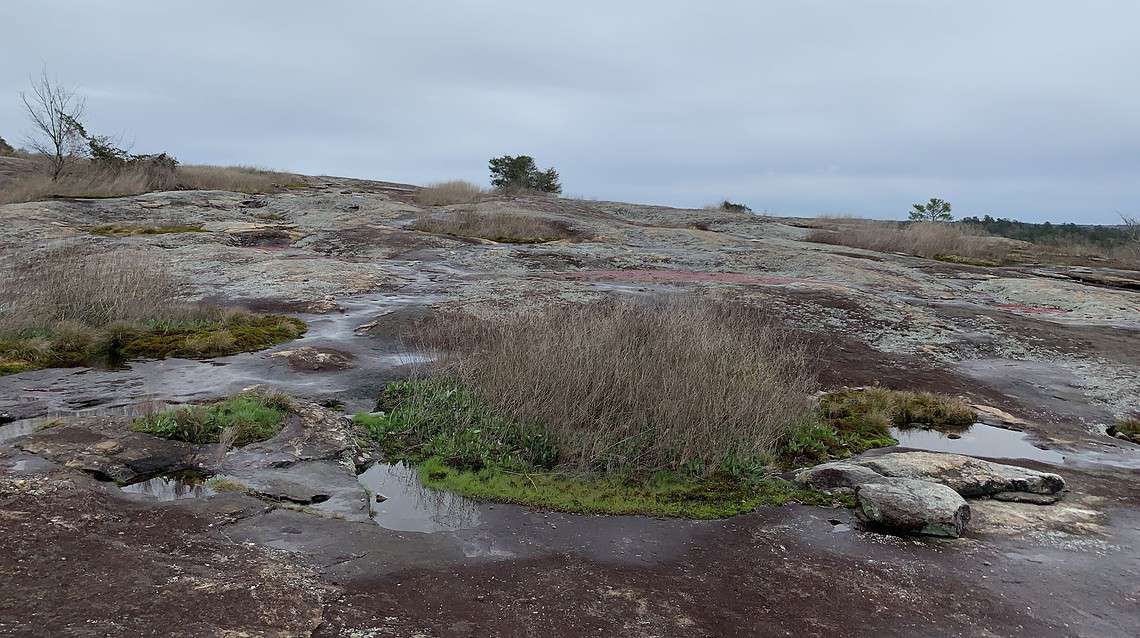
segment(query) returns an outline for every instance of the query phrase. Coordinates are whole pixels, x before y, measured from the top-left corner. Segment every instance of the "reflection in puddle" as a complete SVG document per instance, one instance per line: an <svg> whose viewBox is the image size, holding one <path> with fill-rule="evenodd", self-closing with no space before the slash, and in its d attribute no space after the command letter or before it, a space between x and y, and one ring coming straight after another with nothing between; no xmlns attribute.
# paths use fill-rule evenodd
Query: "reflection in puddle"
<svg viewBox="0 0 1140 638"><path fill-rule="evenodd" d="M979 423L958 434L959 438L951 438L946 434L937 431L921 429L892 429L891 435L899 441L899 446L928 451L954 453L993 458L1024 459L1036 460L1048 463L1062 463L1065 457L1056 451L1041 449L1031 444L1024 433Z"/></svg>
<svg viewBox="0 0 1140 638"><path fill-rule="evenodd" d="M169 404L161 401L149 400L111 408L97 407L79 410L55 412L48 415L25 419L16 420L0 426L0 445L20 437L32 434L41 430L66 424L71 420L82 418L103 416L114 417L135 417L153 413L167 408Z"/></svg>
<svg viewBox="0 0 1140 638"><path fill-rule="evenodd" d="M217 492L206 482L208 476L197 472L180 472L155 477L148 480L120 487L123 492L142 495L162 501L171 501L184 499L209 497Z"/></svg>
<svg viewBox="0 0 1140 638"><path fill-rule="evenodd" d="M369 503L369 517L383 527L397 531L430 532L451 531L476 527L479 521L477 502L454 494L429 489L422 486L414 469L402 464L389 464L377 463L358 476L358 480L366 490ZM377 503L378 494L383 501Z"/></svg>
<svg viewBox="0 0 1140 638"><path fill-rule="evenodd" d="M52 417L38 417L36 418L24 419L13 421L0 427L0 444L6 443L17 438L31 434L45 427L52 427L60 420Z"/></svg>

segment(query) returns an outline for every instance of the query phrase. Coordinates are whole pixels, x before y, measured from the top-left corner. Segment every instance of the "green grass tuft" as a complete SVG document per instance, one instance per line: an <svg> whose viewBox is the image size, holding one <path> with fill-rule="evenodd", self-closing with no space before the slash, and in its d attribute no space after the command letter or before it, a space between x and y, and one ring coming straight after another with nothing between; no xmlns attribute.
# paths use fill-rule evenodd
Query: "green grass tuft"
<svg viewBox="0 0 1140 638"><path fill-rule="evenodd" d="M554 467L558 457L557 448L544 429L534 424L524 424L499 415L469 391L456 383L445 380L394 381L385 387L378 402L379 414L360 414L355 417L356 422L366 428L391 459L418 462L430 457L438 457L451 466L459 469L478 470L490 466L517 470Z"/></svg>
<svg viewBox="0 0 1140 638"><path fill-rule="evenodd" d="M280 431L289 412L287 398L281 394L241 394L219 402L207 405L183 406L137 418L132 424L131 430L163 438L198 444L215 443L226 440L237 446L270 439Z"/></svg>

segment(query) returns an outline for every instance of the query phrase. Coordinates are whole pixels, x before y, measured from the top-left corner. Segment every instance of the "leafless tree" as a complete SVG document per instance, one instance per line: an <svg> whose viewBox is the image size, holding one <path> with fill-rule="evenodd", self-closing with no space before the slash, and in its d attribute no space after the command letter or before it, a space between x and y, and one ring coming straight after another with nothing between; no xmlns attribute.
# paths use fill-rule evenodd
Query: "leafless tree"
<svg viewBox="0 0 1140 638"><path fill-rule="evenodd" d="M52 181L56 180L63 172L69 159L82 148L81 123L85 110L85 99L70 89L52 81L44 67L39 78L31 80L32 87L29 93L21 92L21 97L34 128L33 134L28 140L28 147L48 158Z"/></svg>
<svg viewBox="0 0 1140 638"><path fill-rule="evenodd" d="M1140 216L1126 215L1122 213L1118 213L1121 218L1127 234L1130 236L1133 242L1140 243Z"/></svg>

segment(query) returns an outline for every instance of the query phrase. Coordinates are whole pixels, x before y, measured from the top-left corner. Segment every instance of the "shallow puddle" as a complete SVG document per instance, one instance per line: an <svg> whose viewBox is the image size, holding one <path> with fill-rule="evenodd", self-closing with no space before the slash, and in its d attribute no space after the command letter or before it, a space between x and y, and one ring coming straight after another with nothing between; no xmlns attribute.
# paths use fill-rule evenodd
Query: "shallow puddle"
<svg viewBox="0 0 1140 638"><path fill-rule="evenodd" d="M476 527L480 523L477 502L454 494L428 489L421 484L414 469L402 464L387 464L377 463L358 476L359 483L367 490L369 517L383 527L397 531L428 532L452 531Z"/></svg>
<svg viewBox="0 0 1140 638"><path fill-rule="evenodd" d="M900 447L937 452L955 453L973 456L1014 459L1027 459L1057 464L1063 462L1066 457L1058 452L1039 448L1030 443L1025 433L995 427L979 423L967 430L959 433L960 438L953 438L941 432L916 428L912 429L892 429L892 436L898 440Z"/></svg>
<svg viewBox="0 0 1140 638"><path fill-rule="evenodd" d="M204 498L217 493L207 482L208 476L198 472L180 472L154 477L148 480L120 487L123 492L131 494L137 494L153 498L160 501L170 501L195 498Z"/></svg>

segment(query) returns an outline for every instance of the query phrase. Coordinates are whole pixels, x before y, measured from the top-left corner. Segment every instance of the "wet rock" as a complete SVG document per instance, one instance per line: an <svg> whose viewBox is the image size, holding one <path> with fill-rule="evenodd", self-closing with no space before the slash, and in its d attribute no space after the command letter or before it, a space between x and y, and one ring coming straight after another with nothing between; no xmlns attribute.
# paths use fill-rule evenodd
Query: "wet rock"
<svg viewBox="0 0 1140 638"><path fill-rule="evenodd" d="M952 489L940 484L914 479L896 479L888 482L868 483L856 487L856 515L866 523L897 533L918 534L957 538L964 532L970 519L970 508L964 499Z"/></svg>
<svg viewBox="0 0 1140 638"><path fill-rule="evenodd" d="M278 351L271 354L272 358L285 359L293 370L315 372L344 370L352 367L352 355L338 350L325 348L317 348L306 346L298 348Z"/></svg>
<svg viewBox="0 0 1140 638"><path fill-rule="evenodd" d="M830 462L803 470L796 474L795 480L802 485L816 489L827 491L839 491L852 490L860 484L882 482L888 479L868 467L846 462Z"/></svg>
<svg viewBox="0 0 1140 638"><path fill-rule="evenodd" d="M292 405L292 414L279 434L270 440L248 445L240 449L230 451L217 468L217 472L228 473L241 468L286 467L303 461L336 461L351 468L353 458L360 456L360 450L352 433L354 426L345 420L337 413L315 403L293 400Z"/></svg>
<svg viewBox="0 0 1140 638"><path fill-rule="evenodd" d="M964 497L983 497L1005 492L1024 492L1049 495L1056 494L1065 488L1065 481L1058 474L1046 473L1010 465L994 463L962 455L925 452L899 452L854 462L887 477L926 480L946 485Z"/></svg>
<svg viewBox="0 0 1140 638"><path fill-rule="evenodd" d="M128 483L153 474L189 469L194 466L195 456L193 447L185 443L161 439L138 433L122 430L97 430L77 424L46 429L20 439L15 446L23 451L92 475L102 480L112 480L119 483Z"/></svg>

